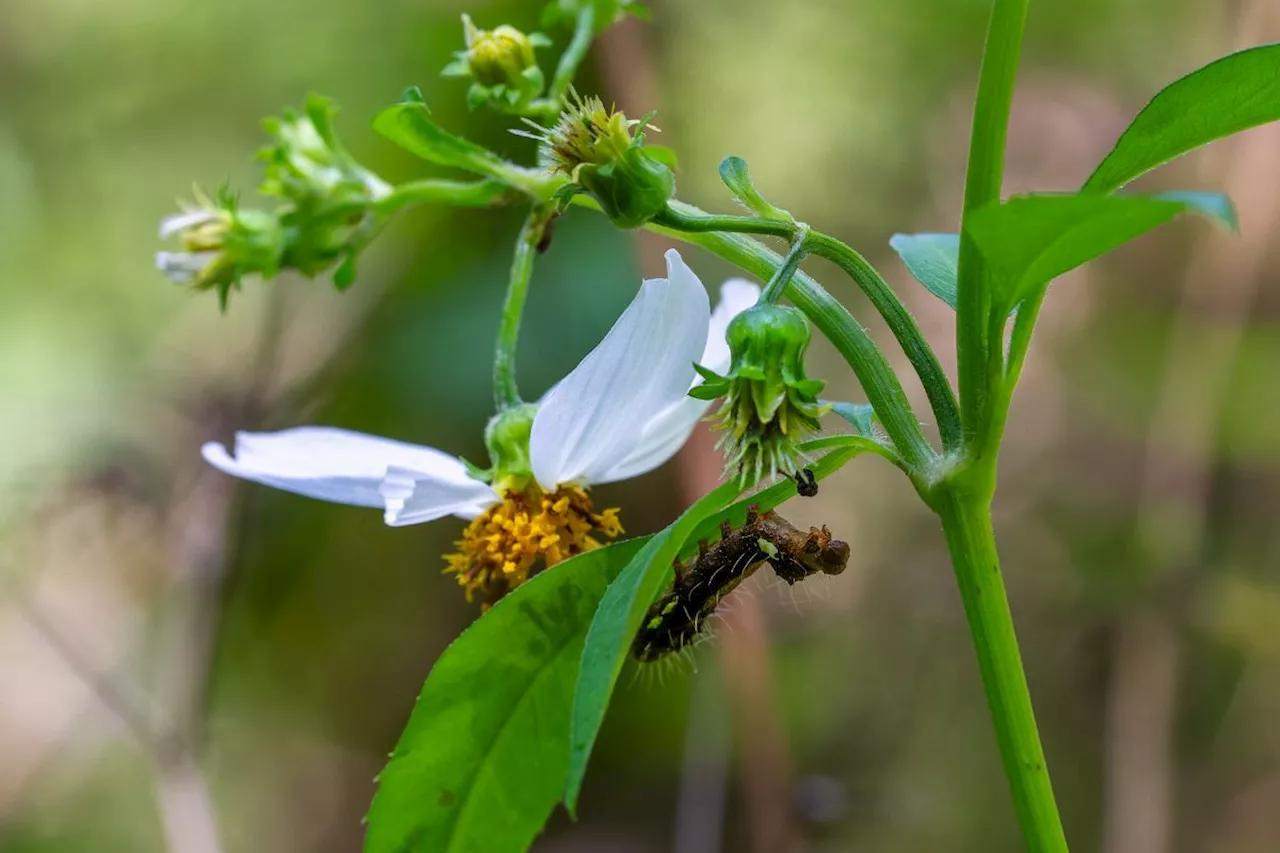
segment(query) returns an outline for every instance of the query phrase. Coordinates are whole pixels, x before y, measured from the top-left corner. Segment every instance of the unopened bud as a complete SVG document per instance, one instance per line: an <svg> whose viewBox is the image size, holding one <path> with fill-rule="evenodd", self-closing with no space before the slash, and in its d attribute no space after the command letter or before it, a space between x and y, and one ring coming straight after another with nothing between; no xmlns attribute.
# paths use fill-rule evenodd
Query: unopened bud
<svg viewBox="0 0 1280 853"><path fill-rule="evenodd" d="M827 409L816 400L825 383L807 378L803 359L811 336L807 320L798 309L770 304L759 304L733 318L726 332L732 358L730 372L723 377L699 367L706 381L692 389L690 395L703 399L726 398L713 418L718 422L716 428L724 432L718 444L725 451L726 467L744 479L796 473L807 461L798 446L801 440L819 429L818 419Z"/></svg>

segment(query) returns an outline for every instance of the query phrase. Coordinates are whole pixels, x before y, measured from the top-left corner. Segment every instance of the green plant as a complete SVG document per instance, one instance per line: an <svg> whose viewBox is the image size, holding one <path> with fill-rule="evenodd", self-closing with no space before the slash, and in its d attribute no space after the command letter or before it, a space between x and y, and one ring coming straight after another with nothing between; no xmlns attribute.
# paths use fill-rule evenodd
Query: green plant
<svg viewBox="0 0 1280 853"><path fill-rule="evenodd" d="M1001 198L1004 146L1028 0L994 0L978 89L960 233L896 236L891 244L917 279L957 312L958 395L902 301L860 253L765 199L740 158L725 159L720 176L747 213L709 214L675 199L675 157L647 140L646 125L572 92L571 80L595 34L638 7L615 0L558 0L548 7L547 27L568 23L573 30L548 87L532 53L546 42L508 27L480 32L467 20L468 48L447 71L476 79L469 101L522 119L542 150L538 166L515 164L440 127L415 89L374 119L378 133L436 166L466 172L469 180L426 179L392 187L358 165L336 141L328 103L313 98L303 116L273 123L265 192L282 200L275 211L247 211L228 200L172 220L165 231L182 235L186 253L165 256L161 267L227 298L244 274L274 275L283 268L311 275L333 267L339 288L353 282L356 257L389 216L413 204L520 205L529 211L516 245L495 357L496 413L486 432L492 466L485 470L404 450L322 475L359 483L331 484L313 470L289 471L247 461L271 439L247 436L234 461L220 446L206 452L212 462L238 475L328 499L384 507L392 524L463 512L475 515L473 544L500 538L499 559L480 568L464 549L456 566L460 580L492 606L437 662L385 773L369 816L367 851L523 849L561 800L574 811L589 757L618 675L649 607L670 583L672 563L726 521L741 525L751 504L769 510L796 494L797 483L786 478L744 500L742 492L779 472L829 476L858 454L873 453L898 466L941 522L956 573L1004 765L1029 851L1067 851L1005 594L991 517L999 452L1011 401L1043 301L1054 278L1184 213L1200 213L1235 229L1231 202L1211 193L1121 194L1132 179L1213 139L1280 118L1280 46L1260 46L1225 57L1173 83L1152 99L1077 193ZM731 476L657 535L601 546L618 533L615 516L594 513L582 486L630 475L621 459L557 460L540 434L557 443L574 424L554 392L539 405L523 403L515 382L516 339L532 266L549 238L550 222L574 208L595 208L620 227L653 229L707 250L769 283L727 337L732 363L703 369L692 397L721 400ZM931 444L887 360L859 322L800 266L809 254L831 260L858 285L889 328L927 392L940 444ZM805 377L803 357L811 323L833 343L863 386L867 405L820 402L821 382ZM805 434L828 411L846 418L853 434L804 442ZM566 379L578 397L601 393L577 370ZM661 310L642 296L628 313ZM545 542L581 536L563 553ZM568 512L592 519L575 533ZM773 252L759 238L779 239L786 251Z"/></svg>

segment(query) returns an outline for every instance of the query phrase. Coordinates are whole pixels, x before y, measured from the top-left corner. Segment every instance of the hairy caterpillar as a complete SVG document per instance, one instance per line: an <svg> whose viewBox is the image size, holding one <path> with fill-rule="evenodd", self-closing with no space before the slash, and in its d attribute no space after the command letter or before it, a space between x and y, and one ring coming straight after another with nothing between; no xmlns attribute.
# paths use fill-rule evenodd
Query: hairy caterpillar
<svg viewBox="0 0 1280 853"><path fill-rule="evenodd" d="M721 599L766 561L780 578L791 584L817 573L838 574L845 569L851 552L848 543L834 539L827 528L813 528L804 533L772 511L762 514L754 506L749 509L745 525L735 530L726 521L721 528L722 538L714 544L700 543L698 554L689 565L675 564L676 576L672 588L649 609L632 646L633 655L641 661L653 661L684 647L699 634L705 621L714 611Z"/></svg>

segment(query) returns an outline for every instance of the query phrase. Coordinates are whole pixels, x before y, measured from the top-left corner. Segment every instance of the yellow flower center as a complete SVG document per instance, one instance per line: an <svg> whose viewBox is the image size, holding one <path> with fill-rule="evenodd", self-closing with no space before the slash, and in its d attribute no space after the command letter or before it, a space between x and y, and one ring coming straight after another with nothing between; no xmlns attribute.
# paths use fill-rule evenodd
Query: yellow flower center
<svg viewBox="0 0 1280 853"><path fill-rule="evenodd" d="M478 594L487 608L534 573L583 552L600 547L604 540L613 539L623 532L616 508L595 512L587 493L578 486L562 486L549 495L533 484L521 491L506 492L502 502L490 508L471 522L455 544L459 551L446 556L446 573L455 573L470 602Z"/></svg>

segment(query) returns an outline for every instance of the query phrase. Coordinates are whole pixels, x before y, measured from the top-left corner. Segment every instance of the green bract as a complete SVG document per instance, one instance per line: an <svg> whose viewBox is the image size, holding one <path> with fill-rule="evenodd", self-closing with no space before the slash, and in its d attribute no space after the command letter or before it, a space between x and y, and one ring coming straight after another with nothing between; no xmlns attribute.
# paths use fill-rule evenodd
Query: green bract
<svg viewBox="0 0 1280 853"><path fill-rule="evenodd" d="M525 404L503 410L490 419L485 431L485 442L492 465L491 473L494 486L500 492L510 489L519 491L533 477L529 451L529 444L533 421L538 408L536 404Z"/></svg>
<svg viewBox="0 0 1280 853"><path fill-rule="evenodd" d="M732 356L730 372L723 377L699 367L706 382L692 389L689 394L700 399L726 398L716 416L718 429L725 431L718 445L724 449L727 469L746 479L756 480L779 472L793 474L803 466L805 458L798 449L799 442L819 429L818 419L827 409L816 398L826 383L805 377L804 357L811 335L807 320L799 309L762 303L738 315L728 326L727 338Z"/></svg>

